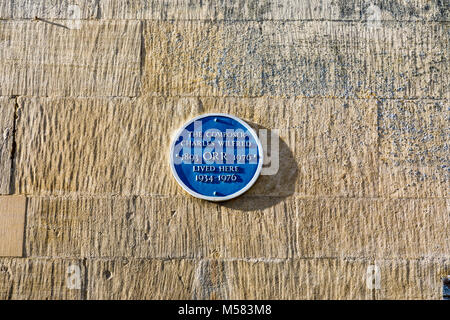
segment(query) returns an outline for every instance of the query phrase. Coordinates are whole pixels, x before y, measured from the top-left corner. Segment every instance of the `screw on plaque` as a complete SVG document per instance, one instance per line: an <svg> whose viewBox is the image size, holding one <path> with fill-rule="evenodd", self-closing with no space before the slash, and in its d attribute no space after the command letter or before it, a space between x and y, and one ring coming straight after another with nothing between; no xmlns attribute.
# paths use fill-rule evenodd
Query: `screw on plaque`
<svg viewBox="0 0 450 320"><path fill-rule="evenodd" d="M215 119L214 117L214 122L219 122L230 125L231 124L233 124L228 122L227 122L222 119L218 119L217 116Z"/></svg>

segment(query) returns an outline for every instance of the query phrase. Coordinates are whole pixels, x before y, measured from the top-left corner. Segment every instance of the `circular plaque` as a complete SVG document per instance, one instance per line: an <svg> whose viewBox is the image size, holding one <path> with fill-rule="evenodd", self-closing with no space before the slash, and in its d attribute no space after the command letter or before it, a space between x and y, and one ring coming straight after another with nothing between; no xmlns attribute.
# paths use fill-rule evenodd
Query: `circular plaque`
<svg viewBox="0 0 450 320"><path fill-rule="evenodd" d="M199 198L211 201L224 201L237 197L249 189L256 181L261 171L263 162L263 155L262 146L254 130L246 123L240 119L226 114L215 113L202 115L190 120L180 129L171 143L170 154L170 161L172 173L179 184L190 194Z"/></svg>

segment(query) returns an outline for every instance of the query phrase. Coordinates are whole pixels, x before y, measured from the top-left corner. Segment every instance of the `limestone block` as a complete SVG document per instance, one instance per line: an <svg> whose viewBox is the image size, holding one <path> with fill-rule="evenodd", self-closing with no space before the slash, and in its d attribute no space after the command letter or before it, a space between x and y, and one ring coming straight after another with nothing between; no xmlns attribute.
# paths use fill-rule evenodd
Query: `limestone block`
<svg viewBox="0 0 450 320"><path fill-rule="evenodd" d="M240 0L236 1L190 0L160 0L148 1L140 0L129 2L110 0L105 0L100 2L101 19L143 19L166 20L215 20L235 21L256 20L260 21L273 20L346 20L368 20L379 19L383 21L448 21L448 7L441 1L414 0L406 1L397 1L381 0L369 1L359 0L343 1L321 0L317 1L307 0L278 0L272 1Z"/></svg>
<svg viewBox="0 0 450 320"><path fill-rule="evenodd" d="M98 13L98 1L92 0L46 0L42 1L24 0L5 0L0 3L0 19L33 19L36 17L44 19L89 19L96 18Z"/></svg>
<svg viewBox="0 0 450 320"><path fill-rule="evenodd" d="M317 258L327 257L384 259L429 257L430 258L449 256L448 219L445 199L406 199L390 200L350 199L311 199L244 196L222 204L211 203L189 197L90 197L72 198L67 196L59 197L29 197L27 213L26 251L28 256L89 257L190 258L258 259Z"/></svg>
<svg viewBox="0 0 450 320"><path fill-rule="evenodd" d="M139 21L81 21L79 28L71 28L72 24L68 20L51 22L42 20L26 21L0 21L0 81L2 85L0 89L0 95L68 96L136 96L139 90L140 78L141 25Z"/></svg>
<svg viewBox="0 0 450 320"><path fill-rule="evenodd" d="M247 199L246 204L252 207L259 208L243 212L236 208L222 206L196 199L181 197L161 197L99 198L31 197L29 201L26 240L26 251L28 256L87 257L195 258L212 257L286 257L292 255L291 237L294 237L292 224L295 202L287 201L263 210L262 205L272 205L271 199L258 198L254 199Z"/></svg>
<svg viewBox="0 0 450 320"><path fill-rule="evenodd" d="M51 259L47 258L39 259L0 258L0 300L42 300L57 299L78 300L85 299L85 285L86 269L81 260L75 259L69 259L65 260L59 259ZM73 276L79 272L81 283L80 289L74 289L77 287L70 283ZM76 267L77 273L73 271Z"/></svg>
<svg viewBox="0 0 450 320"><path fill-rule="evenodd" d="M380 162L379 166L380 178L380 194L385 197L448 197L450 188L450 156L449 149L450 131L449 127L450 111L450 106L447 100L391 101L380 101L379 112Z"/></svg>
<svg viewBox="0 0 450 320"><path fill-rule="evenodd" d="M377 147L376 120L376 104L374 100L308 99L297 99L285 107L295 114L294 120L287 129L280 129L280 171L275 175L262 176L249 194L263 194L286 195L294 194L302 196L324 196L328 195L360 197L377 195L378 175L376 164L378 160ZM287 113L281 110L280 114Z"/></svg>
<svg viewBox="0 0 450 320"><path fill-rule="evenodd" d="M341 260L324 258L322 259L298 259L277 262L237 261L229 264L225 270L225 278L231 278L230 294L223 298L230 299L370 299L372 292L365 287L364 277L368 263L367 261L348 259Z"/></svg>
<svg viewBox="0 0 450 320"><path fill-rule="evenodd" d="M145 27L145 58L143 80L143 94L177 96L256 96L309 97L320 96L368 98L373 96L387 98L448 98L448 67L446 54L449 38L444 24L434 23L426 24L407 22L401 23L386 22L379 26L373 26L363 22L353 23L330 21L268 21L262 22L246 21L224 22L194 21L147 21Z"/></svg>
<svg viewBox="0 0 450 320"><path fill-rule="evenodd" d="M328 0L314 1L299 1L301 0L287 1L278 0L274 1L247 1L243 0L233 1L214 1L210 0L204 1L197 0L193 1L185 0L178 0L174 1L167 0L145 1L141 0L130 3L119 2L112 0L107 0L100 3L101 12L102 18L113 19L144 19L167 20L214 20L224 21L267 20L294 20L317 19L341 19L346 20L359 18L360 14L358 6L360 1L348 1L348 4L341 1L338 3Z"/></svg>
<svg viewBox="0 0 450 320"><path fill-rule="evenodd" d="M164 299L191 299L192 284L194 276L196 262L192 260L158 260L136 259L110 259L102 260L96 259L94 260L89 260L89 285L87 291L87 299Z"/></svg>
<svg viewBox="0 0 450 320"><path fill-rule="evenodd" d="M157 123L161 114L166 120L172 116L161 111L162 105L148 105L129 98L95 99L23 99L19 100L24 109L19 119L17 134L18 144L18 158L17 183L19 192L58 194L69 192L85 194L138 194L159 192L158 186L167 185L170 191L175 187L173 180L167 179L169 172L161 169L168 168L168 147L161 142L168 142L169 133Z"/></svg>
<svg viewBox="0 0 450 320"><path fill-rule="evenodd" d="M380 272L380 286L379 290L375 290L375 298L381 300L394 299L425 300L442 300L442 294L443 284L442 279L450 274L450 262L447 255L445 258L435 259L405 260L396 260L376 261L375 264L378 265Z"/></svg>
<svg viewBox="0 0 450 320"><path fill-rule="evenodd" d="M294 252L301 257L362 257L374 259L418 258L425 257L433 258L446 257L450 255L449 247L450 241L446 231L449 226L448 211L445 199L424 200L420 199L377 200L365 199L329 199L313 200L298 199L295 217L291 220L295 227L295 237L291 237L295 244Z"/></svg>

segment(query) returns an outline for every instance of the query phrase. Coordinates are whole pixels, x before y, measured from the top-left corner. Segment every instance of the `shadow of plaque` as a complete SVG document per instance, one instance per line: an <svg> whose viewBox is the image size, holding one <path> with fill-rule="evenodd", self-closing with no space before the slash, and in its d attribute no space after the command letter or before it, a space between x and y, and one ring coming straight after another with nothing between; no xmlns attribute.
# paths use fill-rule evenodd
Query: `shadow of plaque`
<svg viewBox="0 0 450 320"><path fill-rule="evenodd" d="M279 158L278 170L273 175L265 175L261 174L253 186L244 194L236 198L223 202L219 202L218 204L225 207L238 210L245 211L263 210L273 206L282 201L286 198L294 194L298 175L298 167L293 154L287 144L281 138L277 136L279 147ZM262 140L263 148L267 148L266 153L270 159L274 159L271 137L273 132L269 129L245 120L259 135L260 129L267 129L267 145ZM264 168L269 167L272 163L264 163L262 173L264 173Z"/></svg>

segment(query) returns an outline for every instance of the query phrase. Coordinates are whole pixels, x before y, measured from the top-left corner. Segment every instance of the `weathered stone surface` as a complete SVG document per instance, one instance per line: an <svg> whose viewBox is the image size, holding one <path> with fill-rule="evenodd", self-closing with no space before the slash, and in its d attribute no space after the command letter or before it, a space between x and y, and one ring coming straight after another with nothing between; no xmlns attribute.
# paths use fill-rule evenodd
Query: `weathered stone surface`
<svg viewBox="0 0 450 320"><path fill-rule="evenodd" d="M166 190L174 190L175 185L173 180L168 180L168 163L164 153L167 148L170 132L156 124L168 125L161 119L172 119L170 123L177 122L181 119L173 119L174 115L161 111L164 105L148 105L129 98L105 99L44 99L19 99L23 109L18 121L17 137L18 145L17 152L18 162L21 170L17 170L17 188L19 192L57 194L69 192L104 194L138 194L158 192L163 185L167 185Z"/></svg>
<svg viewBox="0 0 450 320"><path fill-rule="evenodd" d="M294 194L305 195L374 196L377 191L377 167L376 104L375 100L297 99L274 99L156 98L138 99L72 99L44 98L36 99L20 98L19 102L23 109L17 123L17 165L22 169L16 171L17 190L21 192L43 194L62 194L66 192L132 195L170 195L184 193L171 175L167 156L172 135L183 122L200 113L219 111L237 115L263 128L280 130L280 169L275 175L261 177L249 193L253 195L286 196Z"/></svg>
<svg viewBox="0 0 450 320"><path fill-rule="evenodd" d="M328 0L315 1L303 0L285 1L281 0L271 1L256 1L252 0L224 1L177 0L149 1L139 0L132 3L127 3L110 0L105 0L100 3L101 13L102 18L113 19L144 19L167 20L217 20L222 21L265 20L297 20L320 19L340 19L344 20L357 19L360 17L359 1L349 1L347 5L341 1L339 3Z"/></svg>
<svg viewBox="0 0 450 320"><path fill-rule="evenodd" d="M10 98L4 97L0 97L0 194L9 194L10 190L11 164L11 159L14 136L14 122L15 104L15 100Z"/></svg>
<svg viewBox="0 0 450 320"><path fill-rule="evenodd" d="M31 0L3 0L0 4L0 19L33 19L36 17L46 19L66 19L70 20L77 19L89 19L96 18L98 13L98 1L94 0L43 0L39 1Z"/></svg>
<svg viewBox="0 0 450 320"><path fill-rule="evenodd" d="M233 261L213 260L170 260L166 261L150 260L93 260L88 272L96 281L89 282L88 298L93 299L243 299L322 299L326 297L332 299L367 299L371 297L371 290L366 289L364 279L367 262L362 261L325 259L299 260L279 261L275 260L257 261L237 260Z"/></svg>
<svg viewBox="0 0 450 320"><path fill-rule="evenodd" d="M165 22L157 21L147 21L145 31L145 44L146 52L143 93L157 95L210 96L304 96L368 97L373 96L389 98L448 98L448 57L446 53L449 39L445 24L386 23L379 27L369 26L363 23L323 22L249 22L221 23L190 21Z"/></svg>
<svg viewBox="0 0 450 320"><path fill-rule="evenodd" d="M446 257L450 255L449 247L450 241L447 232L449 225L447 206L445 199L422 200L418 199L385 200L353 199L332 199L308 200L298 199L297 204L297 211L295 217L292 221L296 227L295 251L298 256L331 257L362 257L378 259L399 258Z"/></svg>
<svg viewBox="0 0 450 320"><path fill-rule="evenodd" d="M155 0L151 1L137 0L129 2L110 0L95 1L91 0L85 1L49 0L36 2L31 0L4 0L0 5L0 19L28 19L36 17L52 19L91 19L95 18L108 19L129 19L180 20L222 20L231 21L254 20L325 20L355 20L370 21L378 19L382 21L449 21L449 8L445 1L414 0L406 1L376 0L372 1L357 0L345 1L322 0L318 1L306 0L295 0L287 1L283 0L269 1L241 0L237 1L187 0Z"/></svg>
<svg viewBox="0 0 450 320"><path fill-rule="evenodd" d="M158 260L136 259L119 259L89 260L89 282L87 292L87 299L191 299L192 285L194 279L196 262L192 260Z"/></svg>
<svg viewBox="0 0 450 320"><path fill-rule="evenodd" d="M230 278L229 294L222 297L228 299L326 299L370 299L371 291L364 286L364 276L368 263L364 261L348 259L341 260L324 258L326 259L298 259L277 262L237 261L225 265L225 278ZM215 287L206 282L203 289L203 294L199 298L209 298L213 297Z"/></svg>
<svg viewBox="0 0 450 320"><path fill-rule="evenodd" d="M66 299L77 300L85 298L86 289L82 280L80 289L72 289L67 285L73 273L67 269L71 266L78 266L81 279L84 280L86 275L84 266L82 260L72 259L63 260L59 259L42 259L8 258L0 258L0 300L31 300Z"/></svg>
<svg viewBox="0 0 450 320"><path fill-rule="evenodd" d="M442 279L450 274L450 261L447 254L446 258L436 259L404 260L401 259L376 261L375 264L379 267L380 273L380 289L375 291L375 297L380 300L393 299L424 299L443 300L442 292L443 284Z"/></svg>
<svg viewBox="0 0 450 320"><path fill-rule="evenodd" d="M27 256L86 257L192 258L259 259L345 257L379 259L396 258L444 257L449 255L450 239L446 236L449 225L445 199L425 200L413 199L391 200L345 199L310 199L288 198L284 200L279 198L243 196L238 199L222 204L210 203L188 197L73 198L63 197L33 197L29 199L26 244Z"/></svg>
<svg viewBox="0 0 450 320"><path fill-rule="evenodd" d="M370 21L376 19L383 21L395 20L400 21L448 21L448 5L443 1L414 0L408 1L374 0L376 1L352 0L343 1L323 0L318 1L306 0L293 0L289 1L283 0L268 1L246 0L231 1L195 0L162 0L147 1L141 0L130 2L106 0L100 2L101 17L108 19L144 19L167 20L220 20L231 21L254 20L262 21L267 20L322 20L326 19L335 20L355 20Z"/></svg>
<svg viewBox="0 0 450 320"><path fill-rule="evenodd" d="M449 273L449 259L405 260L390 260L370 261L350 259L238 260L222 260L212 259L204 260L174 259L170 260L148 259L89 259L84 261L72 259L36 259L0 258L0 299L205 299L370 299L374 296L378 299L442 299L442 277ZM380 269L380 289L371 289L367 288L367 269L374 264ZM81 280L79 289L70 289L67 285L71 275L68 271L70 266L79 266Z"/></svg>
<svg viewBox="0 0 450 320"><path fill-rule="evenodd" d="M0 194L26 194L28 198L24 258L0 258L0 299L442 299L442 278L450 273L449 204L449 64L448 1L430 0L317 0L224 1L176 0L128 1L98 0L8 0L0 2ZM246 195L221 204L205 202L186 195L171 176L167 159L171 135L187 120L206 111L234 114L258 129L280 130L280 167L276 175L262 176ZM381 274L380 289L368 289L367 276L371 266L378 266ZM80 289L70 289L70 267L80 268Z"/></svg>
<svg viewBox="0 0 450 320"><path fill-rule="evenodd" d="M26 251L28 256L89 257L133 257L154 258L239 257L287 257L292 249L288 241L293 231L291 219L295 211L295 201L288 201L263 210L254 210L244 213L237 209L223 207L219 205L190 198L179 197L119 198L85 198L77 199L38 197L29 200ZM271 199L258 198L254 199L249 198L246 203L254 206L271 205ZM249 233L255 236L249 238Z"/></svg>
<svg viewBox="0 0 450 320"><path fill-rule="evenodd" d="M327 196L325 195L360 197L377 195L378 173L375 167L378 160L377 149L376 118L375 100L335 100L321 99L317 100L299 99L286 108L291 109L295 113L296 124L291 124L291 128L280 130L281 141L285 143L280 145L280 169L278 174L274 176L262 176L259 182L249 193L267 194L270 190L275 194L283 195L293 193L303 196ZM287 169L293 163L298 167L294 170ZM292 155L286 154L285 149L289 150ZM265 191L258 192L258 187Z"/></svg>
<svg viewBox="0 0 450 320"><path fill-rule="evenodd" d="M449 150L450 132L450 105L448 100L438 101L434 100L430 101L423 100L417 101L388 101L379 101L380 166L380 195L387 197L448 197L450 188L450 154Z"/></svg>
<svg viewBox="0 0 450 320"><path fill-rule="evenodd" d="M0 90L0 95L68 96L136 96L139 90L140 74L141 27L139 21L119 22L112 21L106 22L83 21L80 25L80 29L71 29L65 25L67 21L52 22L37 20L35 21L1 21L0 26Z"/></svg>

